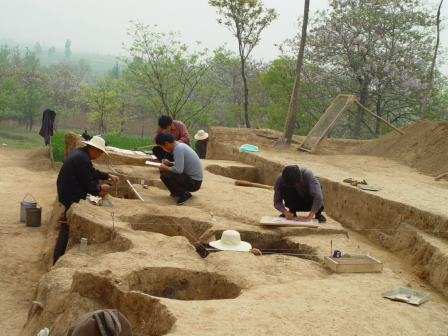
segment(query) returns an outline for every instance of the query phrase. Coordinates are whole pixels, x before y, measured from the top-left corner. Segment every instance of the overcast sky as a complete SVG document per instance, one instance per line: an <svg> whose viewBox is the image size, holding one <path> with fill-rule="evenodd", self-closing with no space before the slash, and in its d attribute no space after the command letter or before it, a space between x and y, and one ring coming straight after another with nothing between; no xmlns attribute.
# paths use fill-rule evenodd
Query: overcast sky
<svg viewBox="0 0 448 336"><path fill-rule="evenodd" d="M66 38L72 40L72 50L108 52L118 54L121 49L121 41L130 46L131 40L126 35L130 20L139 20L150 25L157 24L159 32L179 31L182 35L181 41L192 46L198 41L202 41L202 46L213 49L227 42L228 48L237 52L237 42L230 32L216 22L217 15L215 9L208 5L208 0L75 0L0 0L0 38L8 38L24 43L45 42L45 47L52 45L63 49ZM303 12L304 0L263 0L266 7L275 8L280 15L261 35L262 41L253 51L253 57L269 61L279 56L278 48L273 45L293 36L297 33L296 18ZM329 0L311 0L310 12L327 8ZM448 45L448 35L445 31L442 35L442 45ZM448 17L448 4L442 9L442 16ZM432 4L440 0L431 0Z"/></svg>

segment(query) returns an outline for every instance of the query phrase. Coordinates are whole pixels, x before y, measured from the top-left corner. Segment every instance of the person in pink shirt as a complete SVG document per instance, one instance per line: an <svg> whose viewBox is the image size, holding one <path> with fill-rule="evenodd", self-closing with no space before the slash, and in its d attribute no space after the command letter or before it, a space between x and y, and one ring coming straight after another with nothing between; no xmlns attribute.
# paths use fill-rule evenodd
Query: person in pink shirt
<svg viewBox="0 0 448 336"><path fill-rule="evenodd" d="M173 120L170 116L162 115L158 120L158 127L155 135L153 139L153 143L156 144L156 139L157 135L164 131L171 133L176 141L180 143L184 143L191 147L191 143L190 136L188 132L187 128L183 122L177 120ZM157 158L160 162L164 159L166 159L172 162L175 160L172 154L165 151L159 146L155 146L152 151Z"/></svg>

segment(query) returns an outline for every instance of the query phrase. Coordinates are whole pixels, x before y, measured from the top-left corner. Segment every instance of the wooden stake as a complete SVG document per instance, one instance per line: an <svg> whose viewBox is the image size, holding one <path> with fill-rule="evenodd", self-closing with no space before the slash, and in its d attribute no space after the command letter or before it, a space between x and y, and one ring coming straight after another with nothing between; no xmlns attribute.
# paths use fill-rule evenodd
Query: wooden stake
<svg viewBox="0 0 448 336"><path fill-rule="evenodd" d="M50 154L51 164L51 168L54 169L54 162L53 153L51 140L51 136L49 134L49 148Z"/></svg>

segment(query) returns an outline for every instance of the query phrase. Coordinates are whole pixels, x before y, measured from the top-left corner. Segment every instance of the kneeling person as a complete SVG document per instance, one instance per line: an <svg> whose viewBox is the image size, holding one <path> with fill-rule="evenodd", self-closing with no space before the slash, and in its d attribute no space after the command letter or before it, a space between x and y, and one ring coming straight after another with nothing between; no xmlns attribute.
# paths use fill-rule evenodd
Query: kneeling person
<svg viewBox="0 0 448 336"><path fill-rule="evenodd" d="M156 138L156 144L160 146L165 151L173 154L174 162L172 162L166 159L163 159L159 168L161 172L161 180L169 190L172 197L180 197L176 205L182 205L192 197L191 192L194 192L200 189L203 178L203 169L199 157L190 146L175 140L173 135L167 132L160 132Z"/></svg>
<svg viewBox="0 0 448 336"><path fill-rule="evenodd" d="M326 222L326 218L322 214L324 207L322 203L323 199L322 193L322 189L319 182L312 172L312 171L306 168L300 168L296 165L290 165L284 168L283 172L279 175L274 184L274 207L282 213L281 217L285 217L289 220L296 216L296 212L304 212L309 211L308 217L297 217L296 221L309 221L314 217L321 222ZM288 212L285 207L289 208Z"/></svg>

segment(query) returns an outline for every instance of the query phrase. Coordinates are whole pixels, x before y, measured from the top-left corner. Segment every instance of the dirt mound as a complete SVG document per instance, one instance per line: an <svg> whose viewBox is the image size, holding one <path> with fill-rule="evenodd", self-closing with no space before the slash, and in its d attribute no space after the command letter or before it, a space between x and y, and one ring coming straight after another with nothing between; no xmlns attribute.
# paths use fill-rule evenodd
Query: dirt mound
<svg viewBox="0 0 448 336"><path fill-rule="evenodd" d="M48 171L51 167L51 160L50 160L48 148L40 148L30 153L25 156L26 160L26 164L25 166L28 170L33 171Z"/></svg>
<svg viewBox="0 0 448 336"><path fill-rule="evenodd" d="M394 131L378 139L369 141L364 144L357 150L356 154L379 156L389 158L417 169L427 174L435 176L448 172L448 123L444 122L430 121L426 120L416 122L401 128L406 134L402 135Z"/></svg>

